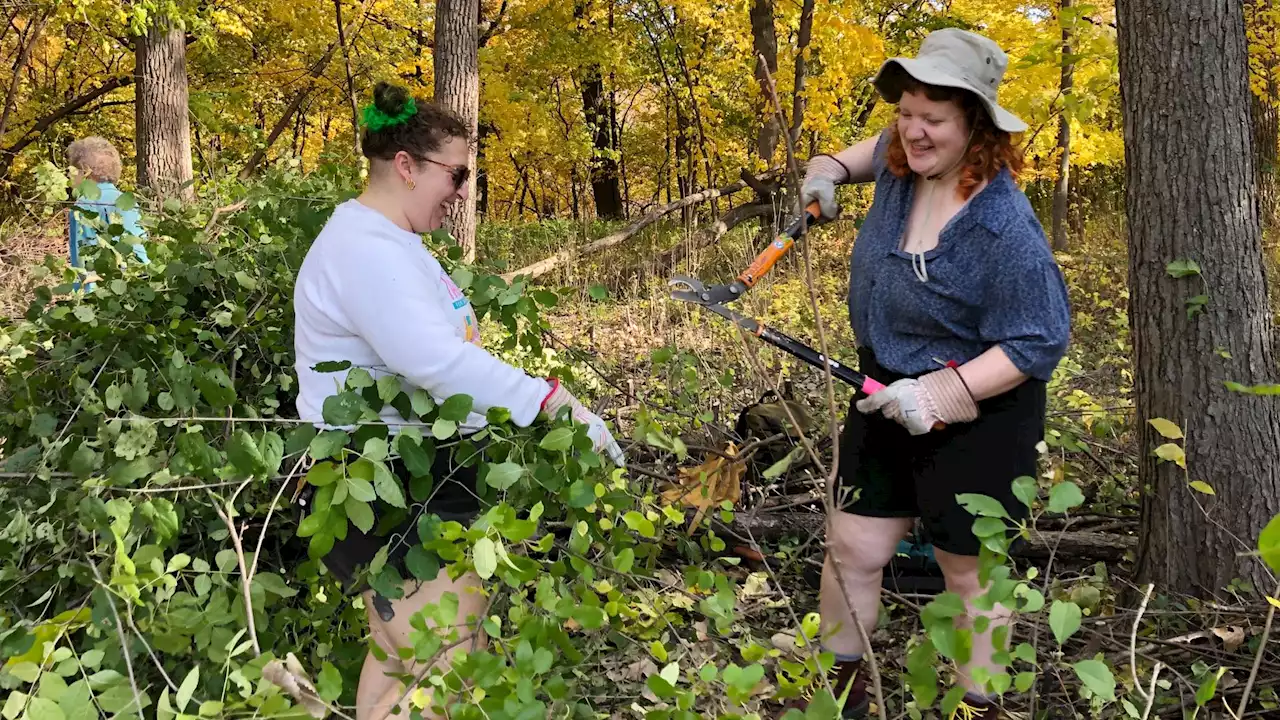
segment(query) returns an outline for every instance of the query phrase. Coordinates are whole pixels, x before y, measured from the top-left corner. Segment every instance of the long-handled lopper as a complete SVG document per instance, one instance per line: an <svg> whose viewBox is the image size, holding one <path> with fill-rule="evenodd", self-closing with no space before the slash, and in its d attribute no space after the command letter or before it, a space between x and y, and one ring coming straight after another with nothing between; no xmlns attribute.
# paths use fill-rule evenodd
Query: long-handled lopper
<svg viewBox="0 0 1280 720"><path fill-rule="evenodd" d="M815 367L829 367L834 377L852 385L868 395L884 388L881 383L838 362L785 334L727 308L723 304L738 299L775 266L779 259L789 251L800 234L820 218L820 209L817 203L812 203L806 209L804 216L796 221L781 234L730 284L707 287L701 280L688 276L676 276L669 281L669 285L678 288L671 293L672 298L702 306L771 344Z"/></svg>

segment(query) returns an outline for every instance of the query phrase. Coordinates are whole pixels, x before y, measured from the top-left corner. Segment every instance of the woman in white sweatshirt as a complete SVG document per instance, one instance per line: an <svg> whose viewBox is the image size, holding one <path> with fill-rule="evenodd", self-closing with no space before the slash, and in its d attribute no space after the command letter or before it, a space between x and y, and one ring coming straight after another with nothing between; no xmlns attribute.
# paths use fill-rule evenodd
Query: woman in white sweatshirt
<svg viewBox="0 0 1280 720"><path fill-rule="evenodd" d="M322 402L341 388L347 371L325 373L314 369L319 362L344 360L378 375L397 374L407 390L426 389L438 402L461 393L474 398L474 412L460 428L463 435L484 427L486 411L494 406L508 409L516 426L529 426L543 410L551 415L568 406L574 419L587 425L596 450L622 466L624 455L601 419L587 410L560 383L532 376L495 358L481 347L477 319L471 305L422 242L421 234L440 228L450 205L466 197L469 179L467 126L455 115L435 105L416 102L403 88L380 82L364 115L363 154L370 159L369 184L362 196L339 205L308 252L298 275L294 296L296 369L299 377L298 416L322 426ZM396 676L420 670L398 659L397 648L412 648L410 618L425 605L438 602L446 591L458 595L457 624L462 635L484 642L477 625L486 605L474 572L452 581L443 570L433 582L406 581L402 598L391 601L362 586L373 636L389 657L380 662L371 652L365 660L357 692L358 720L387 717L405 690ZM474 467L460 467L441 451L431 472L437 488L424 511L465 522L479 513ZM409 520L386 536L363 533L353 526L324 558L325 566L349 584L390 538L406 532L416 539ZM404 419L388 405L380 413L392 433ZM400 563L409 543L396 543L388 562ZM393 465L408 486L408 474L402 466Z"/></svg>

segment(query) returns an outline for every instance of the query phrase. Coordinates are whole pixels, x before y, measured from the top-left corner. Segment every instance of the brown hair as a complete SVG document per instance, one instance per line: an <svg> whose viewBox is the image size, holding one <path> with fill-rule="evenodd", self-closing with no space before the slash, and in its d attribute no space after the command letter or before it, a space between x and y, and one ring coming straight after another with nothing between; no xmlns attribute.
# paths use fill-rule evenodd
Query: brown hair
<svg viewBox="0 0 1280 720"><path fill-rule="evenodd" d="M459 138L470 143L470 133L465 122L456 114L435 104L415 100L404 87L380 81L374 88L373 106L386 116L399 116L413 103L417 109L402 122L389 126L372 128L366 126L362 131L362 152L369 159L391 160L402 150L420 162L429 154L438 150L450 138Z"/></svg>
<svg viewBox="0 0 1280 720"><path fill-rule="evenodd" d="M979 185L994 178L1006 166L1016 179L1025 164L1021 148L1013 142L1011 134L996 127L985 108L972 92L961 89L929 85L908 77L903 84L903 92L921 92L933 102L956 102L968 119L973 132L971 144L961 165L961 175L958 190L962 198L967 200ZM911 173L896 121L891 126L886 160L888 169L897 177L904 177Z"/></svg>

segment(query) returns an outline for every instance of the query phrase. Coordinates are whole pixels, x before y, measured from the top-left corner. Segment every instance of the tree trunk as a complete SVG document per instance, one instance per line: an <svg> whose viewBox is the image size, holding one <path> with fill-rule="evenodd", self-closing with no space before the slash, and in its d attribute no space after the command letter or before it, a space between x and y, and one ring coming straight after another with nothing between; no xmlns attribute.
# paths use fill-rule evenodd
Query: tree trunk
<svg viewBox="0 0 1280 720"><path fill-rule="evenodd" d="M1255 94L1251 98L1251 113L1257 164L1259 210L1262 223L1266 228L1280 223L1280 110L1277 106L1274 94L1270 97L1262 97Z"/></svg>
<svg viewBox="0 0 1280 720"><path fill-rule="evenodd" d="M41 14L40 18L28 25L28 32L23 36L19 36L20 47L18 55L13 67L12 74L4 101L3 110L0 114L0 140L7 132L10 117L16 106L21 84L21 75L27 68L33 49L37 45L52 13L51 9Z"/></svg>
<svg viewBox="0 0 1280 720"><path fill-rule="evenodd" d="M468 183L465 202L455 205L448 220L449 229L464 251L464 259L469 262L475 259L476 209L476 146L474 142L478 129L479 76L478 71L478 2L474 0L439 0L436 5L434 48L434 96L436 102L461 116L467 124L471 139L468 163L472 170Z"/></svg>
<svg viewBox="0 0 1280 720"><path fill-rule="evenodd" d="M1070 115L1067 109L1073 86L1073 76L1074 62L1071 56L1072 51L1071 34L1072 20L1070 16L1071 0L1061 0L1059 18L1062 34L1060 92L1064 106L1059 118L1058 137L1058 173L1054 191L1052 221L1052 246L1054 250L1064 251L1068 250L1067 221L1069 190L1070 158Z"/></svg>
<svg viewBox="0 0 1280 720"><path fill-rule="evenodd" d="M801 11L800 21L797 38L797 47L795 59L795 75L790 136L793 145L798 145L806 105L804 95L807 73L806 53L811 39L815 0L804 0Z"/></svg>
<svg viewBox="0 0 1280 720"><path fill-rule="evenodd" d="M750 9L754 56L752 62L760 93L760 101L757 106L757 112L762 121L756 144L756 153L766 170L770 165L780 137L780 128L776 114L769 101L768 77L776 77L778 66L778 53L774 14L774 0L754 0ZM761 65L762 56L765 64Z"/></svg>
<svg viewBox="0 0 1280 720"><path fill-rule="evenodd" d="M1118 4L1118 40L1126 158L1130 297L1129 314L1133 337L1143 513L1138 562L1139 579L1157 583L1163 591L1210 596L1238 577L1268 589L1272 582L1260 561L1236 556L1254 546L1261 528L1280 508L1280 406L1274 399L1229 391L1224 383L1257 384L1270 378L1276 361L1257 214L1253 149L1250 134L1246 43L1241 5L1210 0L1121 0ZM1152 450L1168 441L1147 421L1163 417L1184 428L1187 470L1159 459ZM1170 261L1198 262L1199 273L1177 279L1166 269ZM1208 482L1216 494L1201 494L1190 488L1187 480ZM1189 312L1188 297L1207 296L1202 312Z"/></svg>
<svg viewBox="0 0 1280 720"><path fill-rule="evenodd" d="M358 104L351 67L350 54L342 14L342 0L334 0L335 18L339 43L342 49L345 71L346 87L352 118L353 148L357 158L362 155L360 123Z"/></svg>
<svg viewBox="0 0 1280 720"><path fill-rule="evenodd" d="M193 173L188 112L188 87L184 31L162 16L154 16L146 34L137 39L135 66L137 89L135 109L138 183L161 196L178 196L188 201L194 199Z"/></svg>
<svg viewBox="0 0 1280 720"><path fill-rule="evenodd" d="M620 185L617 145L612 123L611 96L605 92L600 66L594 65L587 68L582 87L582 92L585 118L593 139L593 154L590 169L590 176L597 218L607 220L619 220L625 217Z"/></svg>

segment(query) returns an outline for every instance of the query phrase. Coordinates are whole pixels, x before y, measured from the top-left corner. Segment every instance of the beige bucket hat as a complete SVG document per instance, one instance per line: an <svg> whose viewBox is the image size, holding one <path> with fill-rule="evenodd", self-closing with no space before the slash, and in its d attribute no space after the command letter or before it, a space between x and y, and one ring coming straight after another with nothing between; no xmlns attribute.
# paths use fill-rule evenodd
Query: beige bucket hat
<svg viewBox="0 0 1280 720"><path fill-rule="evenodd" d="M925 84L968 90L977 96L998 128L1012 134L1028 130L1028 125L1012 113L1000 106L997 101L997 90L1008 67L1008 57L995 42L984 36L972 32L954 28L947 28L932 32L924 39L915 58L896 57L885 61L872 82L878 91L888 102L898 103L907 75Z"/></svg>

